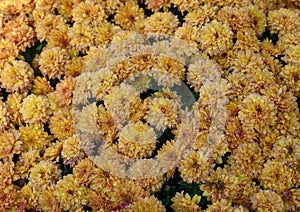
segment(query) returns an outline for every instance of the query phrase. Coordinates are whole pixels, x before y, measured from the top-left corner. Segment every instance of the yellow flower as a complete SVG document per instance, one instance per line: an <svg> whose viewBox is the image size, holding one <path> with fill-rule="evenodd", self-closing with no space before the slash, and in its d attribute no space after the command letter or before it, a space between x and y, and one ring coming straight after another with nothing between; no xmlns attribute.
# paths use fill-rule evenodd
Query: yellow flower
<svg viewBox="0 0 300 212"><path fill-rule="evenodd" d="M23 119L25 123L40 123L38 122L46 123L48 120L50 115L48 110L49 108L49 103L47 98L43 96L38 96L34 94L30 94L30 95L24 98L20 111Z"/></svg>
<svg viewBox="0 0 300 212"><path fill-rule="evenodd" d="M72 18L76 23L93 26L100 26L102 22L102 21L106 19L106 15L103 8L103 5L95 1L90 0L86 0L86 1L81 2L73 7L72 12Z"/></svg>
<svg viewBox="0 0 300 212"><path fill-rule="evenodd" d="M73 211L86 205L88 201L86 195L86 188L78 186L73 175L69 174L62 179L58 181L55 187L54 193L60 205L60 208L64 210L71 210Z"/></svg>
<svg viewBox="0 0 300 212"><path fill-rule="evenodd" d="M59 106L63 106L70 105L72 102L73 92L75 85L75 79L71 76L67 77L66 77L56 85L56 88L54 92L55 96Z"/></svg>
<svg viewBox="0 0 300 212"><path fill-rule="evenodd" d="M132 158L143 158L151 156L156 146L156 135L154 130L150 126L139 121L140 122L132 123L128 123L119 133L119 141L117 146L118 151L119 151L123 154L127 155Z"/></svg>
<svg viewBox="0 0 300 212"><path fill-rule="evenodd" d="M4 131L0 133L0 159L12 159L14 155L14 154L18 154L22 151L21 146L22 143L19 138L20 138L20 133L16 130L12 128L9 129Z"/></svg>
<svg viewBox="0 0 300 212"><path fill-rule="evenodd" d="M11 114L10 115L9 109L6 104L7 103L3 102L0 98L0 132L8 128L11 122L10 118Z"/></svg>
<svg viewBox="0 0 300 212"><path fill-rule="evenodd" d="M54 112L53 116L50 118L49 127L51 132L54 136L55 137L62 140L67 138L74 134L75 131L74 126L72 115L70 109L66 108L62 108L55 112Z"/></svg>
<svg viewBox="0 0 300 212"><path fill-rule="evenodd" d="M266 128L271 126L275 124L277 117L276 118L277 109L273 101L268 98L267 96L256 94L250 94L245 98L240 106L239 105L240 110L238 114L238 116L244 126L248 127L253 128L259 132L263 132Z"/></svg>
<svg viewBox="0 0 300 212"><path fill-rule="evenodd" d="M259 212L268 211L272 212L279 211L283 211L284 207L284 205L280 195L270 190L260 190L259 192L254 194L250 199L252 204L252 208L257 211Z"/></svg>
<svg viewBox="0 0 300 212"><path fill-rule="evenodd" d="M232 47L233 43L233 33L228 25L218 21L214 20L213 21L204 25L200 30L200 48L206 53L211 56L215 56L220 55L226 52Z"/></svg>
<svg viewBox="0 0 300 212"><path fill-rule="evenodd" d="M166 7L169 7L171 3L171 0L146 0L147 8L151 9L153 11L159 11L162 7L164 11L168 8Z"/></svg>
<svg viewBox="0 0 300 212"><path fill-rule="evenodd" d="M41 53L39 59L39 68L42 74L50 79L59 78L65 73L65 67L66 63L70 56L66 50L59 47L55 47L51 48L44 48Z"/></svg>
<svg viewBox="0 0 300 212"><path fill-rule="evenodd" d="M25 151L27 151L31 149L34 149L42 151L44 150L47 144L49 144L50 138L47 132L44 131L44 129L43 125L39 123L40 124L28 124L25 126L21 126L19 130L21 134L21 136L20 138L23 143L22 146L23 147Z"/></svg>
<svg viewBox="0 0 300 212"><path fill-rule="evenodd" d="M147 33L156 33L171 34L175 31L178 26L178 22L179 24L177 17L170 12L156 12L145 20L143 24L144 32Z"/></svg>
<svg viewBox="0 0 300 212"><path fill-rule="evenodd" d="M14 60L9 63L5 63L4 68L1 70L0 75L0 80L1 86L7 90L9 92L18 92L20 93L27 92L31 87L34 76L34 72L33 70L28 63L25 62L20 60Z"/></svg>
<svg viewBox="0 0 300 212"><path fill-rule="evenodd" d="M166 210L164 206L161 201L160 201L156 198L153 196L149 196L151 197L140 198L136 201L128 205L126 211L135 212L165 212Z"/></svg>
<svg viewBox="0 0 300 212"><path fill-rule="evenodd" d="M184 20L189 24L195 25L200 27L204 24L209 22L209 21L215 17L217 11L217 7L209 5L210 4L204 4L206 5L202 5L198 8L194 10L190 10L188 14L185 16Z"/></svg>
<svg viewBox="0 0 300 212"><path fill-rule="evenodd" d="M272 33L279 33L279 35L281 35L292 31L296 31L297 28L299 28L300 24L299 12L296 10L289 9L285 8L281 8L277 10L273 10L268 13L268 24L270 29Z"/></svg>
<svg viewBox="0 0 300 212"><path fill-rule="evenodd" d="M46 95L48 93L53 91L53 89L50 84L50 80L49 82L46 77L41 77L39 76L34 79L32 89L32 93L33 93L37 95Z"/></svg>
<svg viewBox="0 0 300 212"><path fill-rule="evenodd" d="M32 183L32 185L37 191L41 191L49 187L53 186L60 177L61 171L58 167L58 166L51 162L47 161L41 161L32 167L29 172L30 172L29 179L30 183Z"/></svg>
<svg viewBox="0 0 300 212"><path fill-rule="evenodd" d="M65 139L62 145L62 147L61 156L64 161L65 164L69 164L73 166L81 159L84 158L85 155L82 149L81 145L81 141L74 135Z"/></svg>
<svg viewBox="0 0 300 212"><path fill-rule="evenodd" d="M172 207L175 212L198 212L202 211L199 205L201 198L201 196L195 195L192 198L187 192L185 195L183 190L181 193L177 192L176 191L176 195L172 198L172 203L173 201Z"/></svg>
<svg viewBox="0 0 300 212"><path fill-rule="evenodd" d="M139 8L139 7L136 1L130 0L128 1L127 1L118 9L116 14L114 18L115 22L119 25L124 29L134 29L134 27L136 22L142 20L144 17L144 13L143 9Z"/></svg>

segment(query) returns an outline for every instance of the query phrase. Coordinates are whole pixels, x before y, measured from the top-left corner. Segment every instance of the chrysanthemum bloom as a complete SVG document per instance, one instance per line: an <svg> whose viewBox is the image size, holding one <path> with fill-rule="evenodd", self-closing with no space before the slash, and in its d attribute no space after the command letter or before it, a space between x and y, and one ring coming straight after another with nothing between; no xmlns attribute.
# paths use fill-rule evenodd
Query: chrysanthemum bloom
<svg viewBox="0 0 300 212"><path fill-rule="evenodd" d="M115 22L119 25L124 29L133 29L136 22L137 21L141 21L144 17L144 12L142 8L139 8L139 6L136 1L131 0L129 1L124 2L124 5L120 6L120 7L117 11L116 15L114 17Z"/></svg>
<svg viewBox="0 0 300 212"><path fill-rule="evenodd" d="M37 208L38 201L38 197L40 192L35 189L31 182L28 183L20 189L20 192L19 197L22 199L26 199L26 208L28 209L33 208Z"/></svg>
<svg viewBox="0 0 300 212"><path fill-rule="evenodd" d="M59 105L62 106L70 105L72 101L74 86L75 88L75 79L71 76L67 77L66 77L56 85L56 88L54 92L56 99Z"/></svg>
<svg viewBox="0 0 300 212"><path fill-rule="evenodd" d="M69 137L74 134L75 131L73 122L72 113L69 108L62 108L55 112L54 113L52 117L50 119L49 126L51 133L53 133L56 138L61 139L65 139Z"/></svg>
<svg viewBox="0 0 300 212"><path fill-rule="evenodd" d="M72 166L74 166L77 162L78 161L82 159L85 155L83 151L81 146L80 141L75 135L65 139L62 145L62 149L61 156L64 161L65 164L69 164Z"/></svg>
<svg viewBox="0 0 300 212"><path fill-rule="evenodd" d="M283 211L284 207L284 205L280 195L270 190L260 190L259 192L254 194L251 198L252 208L260 212L267 211Z"/></svg>
<svg viewBox="0 0 300 212"><path fill-rule="evenodd" d="M69 50L71 46L70 47L70 42L71 38L69 36L70 27L66 24L64 25L60 25L50 31L47 38L46 37L47 47L49 48L56 47L60 47L63 49L67 49Z"/></svg>
<svg viewBox="0 0 300 212"><path fill-rule="evenodd" d="M59 180L55 186L55 190L54 193L59 202L60 206L63 210L73 210L73 211L79 208L81 208L88 203L88 201L86 197L86 188L82 187L81 187L77 184L73 175L71 174L70 174L66 176L65 175L63 179Z"/></svg>
<svg viewBox="0 0 300 212"><path fill-rule="evenodd" d="M300 138L289 135L285 137L283 136L279 137L273 148L271 152L271 157L274 157L275 160L280 161L292 162L300 160Z"/></svg>
<svg viewBox="0 0 300 212"><path fill-rule="evenodd" d="M56 142L54 144L54 142L46 149L44 153L43 158L47 160L54 161L58 162L60 158L63 147L63 142L58 141Z"/></svg>
<svg viewBox="0 0 300 212"><path fill-rule="evenodd" d="M297 31L289 32L282 34L279 38L279 39L276 44L277 44L275 50L279 51L278 52L278 54L283 54L287 49L291 48L300 44L300 32L299 30Z"/></svg>
<svg viewBox="0 0 300 212"><path fill-rule="evenodd" d="M255 30L251 29L246 28L248 29L243 29L237 32L236 35L237 40L234 45L233 49L237 51L240 50L244 50L242 51L249 50L250 50L254 52L259 52L260 48L259 44L260 44L258 39L255 34Z"/></svg>
<svg viewBox="0 0 300 212"><path fill-rule="evenodd" d="M10 61L14 59L19 55L19 50L17 48L16 44L12 41L8 40L10 39L1 38L0 41L0 59L0 68L2 69L4 65L5 62Z"/></svg>
<svg viewBox="0 0 300 212"><path fill-rule="evenodd" d="M207 178L205 183L201 185L200 184L200 189L205 192L202 195L207 196L208 200L216 201L218 200L225 199L229 199L236 198L238 193L239 185L239 180L237 176L236 176L225 168L221 169L223 168L218 167L215 172L213 169L210 174Z"/></svg>
<svg viewBox="0 0 300 212"><path fill-rule="evenodd" d="M249 142L254 141L257 136L257 134L253 129L246 127L241 124L239 119L236 117L229 117L226 121L225 133L226 139L227 142L230 150L233 150L237 148L240 144L245 142L245 143Z"/></svg>
<svg viewBox="0 0 300 212"><path fill-rule="evenodd" d="M14 165L12 161L1 162L3 161L1 159L0 166L0 208L2 211L6 211L11 208L15 205L16 199L19 195L17 190L14 188L12 176L14 171L13 168Z"/></svg>
<svg viewBox="0 0 300 212"><path fill-rule="evenodd" d="M300 209L300 190L298 187L297 189L293 189L282 192L281 197L284 203L284 206L285 210L292 211L296 211Z"/></svg>
<svg viewBox="0 0 300 212"><path fill-rule="evenodd" d="M19 154L21 151L21 145L22 143L19 138L20 137L20 133L16 130L12 128L11 129L5 130L4 131L0 133L0 158L3 159L9 159L11 160L13 158L14 154Z"/></svg>
<svg viewBox="0 0 300 212"><path fill-rule="evenodd" d="M264 162L264 158L262 155L262 153L258 143L253 142L251 143L244 143L240 145L239 145L237 149L233 151L232 155L230 157L230 162L229 162L231 166L235 167L235 169L239 169L243 172L246 173L253 178L257 178L261 171L263 167Z"/></svg>
<svg viewBox="0 0 300 212"><path fill-rule="evenodd" d="M218 21L214 20L213 21L204 25L200 30L200 48L206 53L211 56L216 56L222 54L226 52L232 47L233 43L233 33L228 25Z"/></svg>
<svg viewBox="0 0 300 212"><path fill-rule="evenodd" d="M1 70L0 75L0 80L1 86L7 90L9 92L18 92L22 93L27 91L31 88L32 82L34 78L34 72L32 68L31 68L29 64L21 60L14 60L9 63L5 63L4 68Z"/></svg>
<svg viewBox="0 0 300 212"><path fill-rule="evenodd" d="M159 12L155 13L146 19L142 25L145 33L156 33L171 34L175 31L178 26L178 21L177 17L170 12Z"/></svg>
<svg viewBox="0 0 300 212"><path fill-rule="evenodd" d="M68 35L71 39L70 43L71 47L75 49L76 50L86 52L90 47L94 45L94 34L93 29L91 26L82 24L75 23L71 29L69 31Z"/></svg>
<svg viewBox="0 0 300 212"><path fill-rule="evenodd" d="M150 96L150 98L149 109L145 117L146 121L157 130L164 130L167 128L172 128L176 126L176 125L180 120L180 102L177 101L177 99L171 99L167 97L161 96L163 97L154 97L152 100Z"/></svg>
<svg viewBox="0 0 300 212"><path fill-rule="evenodd" d="M60 29L64 27L62 26L66 26L66 24L63 17L59 15L50 14L48 13L44 18L37 20L35 20L35 29L37 36L38 40L41 42L45 40L45 39L49 37L49 33L51 33L51 31L55 29Z"/></svg>
<svg viewBox="0 0 300 212"><path fill-rule="evenodd" d="M232 69L235 71L242 72L257 71L255 70L259 69L261 70L265 68L265 66L262 55L258 53L257 53L250 49L245 49L247 50L241 50L236 52L235 58L232 59L231 64L230 64Z"/></svg>
<svg viewBox="0 0 300 212"><path fill-rule="evenodd" d="M260 176L259 177L261 184L265 189L272 189L270 190L281 192L285 190L289 189L293 187L297 179L293 178L294 172L294 170L286 164L285 163L284 161L269 160L264 164L264 168L263 168Z"/></svg>
<svg viewBox="0 0 300 212"><path fill-rule="evenodd" d="M185 181L188 183L193 183L191 182L199 183L205 181L207 176L208 176L209 171L213 168L213 164L212 159L207 157L206 152L205 152L201 150L197 151L193 151L185 158L182 161L179 165L179 169L180 175L183 179Z"/></svg>
<svg viewBox="0 0 300 212"><path fill-rule="evenodd" d="M158 11L162 8L165 12L166 10L171 4L171 0L146 0L147 8L148 8L153 11Z"/></svg>
<svg viewBox="0 0 300 212"><path fill-rule="evenodd" d="M209 80L214 81L216 78L221 77L222 70L220 66L215 62L213 60L203 59L204 60L199 60L195 63L190 65L189 68L187 75L187 80L190 85L197 91L199 91L201 87L205 82Z"/></svg>
<svg viewBox="0 0 300 212"><path fill-rule="evenodd" d="M70 56L66 50L59 47L54 47L49 49L45 48L43 49L40 55L39 62L39 67L42 74L50 79L59 78L64 74L65 70L65 65Z"/></svg>
<svg viewBox="0 0 300 212"><path fill-rule="evenodd" d="M205 4L205 5L202 6L202 5L198 8L194 10L189 11L189 12L184 18L185 22L189 24L195 25L200 27L204 24L208 22L215 17L217 9L217 7L213 7L209 5Z"/></svg>
<svg viewBox="0 0 300 212"><path fill-rule="evenodd" d="M46 95L48 93L53 91L53 89L50 84L50 80L49 82L46 77L42 77L38 76L34 79L32 88L31 92L37 95Z"/></svg>
<svg viewBox="0 0 300 212"><path fill-rule="evenodd" d="M300 24L300 22L299 11L285 8L279 8L281 9L269 11L267 19L269 27L272 33L279 33L279 35L293 31L295 31L299 28Z"/></svg>
<svg viewBox="0 0 300 212"><path fill-rule="evenodd" d="M277 110L275 105L273 101L268 98L267 96L256 94L250 94L245 98L240 106L239 105L240 110L238 114L239 119L241 120L242 124L246 126L254 129L258 131L259 132L263 132L265 128L266 128L275 124Z"/></svg>
<svg viewBox="0 0 300 212"><path fill-rule="evenodd" d="M38 204L37 209L44 211L59 211L60 209L58 200L54 194L54 188L52 185L52 187L42 190L40 194Z"/></svg>
<svg viewBox="0 0 300 212"><path fill-rule="evenodd" d="M117 126L123 123L127 120L128 122L131 111L131 107L140 99L139 94L133 86L123 83L119 86L117 86L112 88L110 93L104 97L104 103L107 110L111 115Z"/></svg>
<svg viewBox="0 0 300 212"><path fill-rule="evenodd" d="M86 60L81 57L72 57L72 59L67 61L67 63L65 67L66 68L65 75L66 76L72 76L74 77L79 75L82 71L84 66L84 62L83 61L87 62L86 61Z"/></svg>
<svg viewBox="0 0 300 212"><path fill-rule="evenodd" d="M199 34L200 28L189 23L182 23L184 24L175 31L175 36L179 38L188 42L189 43L194 44L196 45L199 41Z"/></svg>
<svg viewBox="0 0 300 212"><path fill-rule="evenodd" d="M200 4L205 3L201 0L200 1L198 0L172 0L172 3L176 6L178 7L179 11L183 13L185 11L193 11L195 9L199 8Z"/></svg>
<svg viewBox="0 0 300 212"><path fill-rule="evenodd" d="M35 149L40 151L44 150L47 144L49 144L50 138L47 132L44 131L44 128L42 124L38 123L36 124L28 124L25 126L21 126L19 130L21 134L21 136L20 138L23 144L22 145L22 146L26 152L27 151L31 149Z"/></svg>
<svg viewBox="0 0 300 212"><path fill-rule="evenodd" d="M35 3L35 10L33 12L33 16L35 20L38 20L45 17L45 15L50 13L53 14L55 13L55 9L57 2L58 1L52 0L49 1L45 0L37 0Z"/></svg>
<svg viewBox="0 0 300 212"><path fill-rule="evenodd" d="M140 122L134 123L130 123L125 126L119 133L118 151L122 152L121 153L133 158L142 158L151 156L154 149L155 149L156 145L156 135L154 130L150 126L139 121Z"/></svg>
<svg viewBox="0 0 300 212"><path fill-rule="evenodd" d="M245 7L237 7L225 6L219 11L217 16L216 17L218 21L221 21L229 25L234 32L236 32L240 30L241 29L249 28L253 24L251 18L248 13L248 9Z"/></svg>
<svg viewBox="0 0 300 212"><path fill-rule="evenodd" d="M102 21L106 19L106 15L102 5L99 3L91 0L87 0L82 2L81 2L73 8L72 13L72 19L77 23L82 24L86 24L92 26L99 26L102 22Z"/></svg>
<svg viewBox="0 0 300 212"><path fill-rule="evenodd" d="M282 76L285 83L288 87L290 91L291 91L297 96L299 96L300 94L300 70L299 65L295 64L288 64L282 68L280 74L280 76Z"/></svg>
<svg viewBox="0 0 300 212"><path fill-rule="evenodd" d="M61 171L58 167L58 166L48 161L41 161L30 169L29 181L30 181L36 190L40 191L45 189L55 184L55 183L60 177Z"/></svg>
<svg viewBox="0 0 300 212"><path fill-rule="evenodd" d="M9 126L11 122L10 117L11 119L11 114L8 107L5 102L4 103L1 99L0 101L0 132L4 130Z"/></svg>
<svg viewBox="0 0 300 212"><path fill-rule="evenodd" d="M172 205L173 210L177 212L185 212L183 211L190 212L201 211L201 207L198 205L200 202L201 198L202 197L197 195L197 194L192 197L187 193L185 195L183 190L181 193L177 192L176 193L176 194L172 199L173 204Z"/></svg>
<svg viewBox="0 0 300 212"><path fill-rule="evenodd" d="M164 206L161 201L154 197L155 196L149 196L151 197L140 198L136 201L128 205L126 211L135 212L165 212L166 210Z"/></svg>
<svg viewBox="0 0 300 212"><path fill-rule="evenodd" d="M285 51L284 54L283 60L289 64L294 65L295 65L299 66L300 64L300 52L299 54L300 48L300 44L298 45L296 45L292 46Z"/></svg>
<svg viewBox="0 0 300 212"><path fill-rule="evenodd" d="M232 202L226 199L220 199L222 200L215 201L211 204L213 205L208 205L208 207L206 211L208 212L225 211L232 211L243 212L239 210L234 210L234 207L232 206Z"/></svg>
<svg viewBox="0 0 300 212"><path fill-rule="evenodd" d="M13 179L15 180L24 179L28 179L29 175L29 171L32 166L33 166L41 160L40 151L35 149L34 150L24 151L20 154L19 159L16 163L14 169L14 174Z"/></svg>
<svg viewBox="0 0 300 212"><path fill-rule="evenodd" d="M103 46L104 44L108 44L112 39L115 34L120 31L120 27L117 25L113 23L106 21L105 21L98 27L94 28L93 37L95 46Z"/></svg>
<svg viewBox="0 0 300 212"><path fill-rule="evenodd" d="M34 94L32 94L24 98L20 111L22 115L22 119L23 119L25 123L37 123L41 122L44 123L48 121L50 115L48 110L49 108L49 103L47 98L43 96L38 96Z"/></svg>
<svg viewBox="0 0 300 212"><path fill-rule="evenodd" d="M73 174L76 181L81 187L81 185L85 186L89 186L90 180L91 182L90 178L98 171L96 167L96 164L91 159L87 158L81 160L80 161L79 159L73 169Z"/></svg>

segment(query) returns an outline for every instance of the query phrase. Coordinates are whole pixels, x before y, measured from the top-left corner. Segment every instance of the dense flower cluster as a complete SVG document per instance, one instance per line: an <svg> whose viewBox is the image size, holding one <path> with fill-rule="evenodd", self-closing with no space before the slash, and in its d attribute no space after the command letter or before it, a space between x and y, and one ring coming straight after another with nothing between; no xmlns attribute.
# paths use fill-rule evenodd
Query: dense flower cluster
<svg viewBox="0 0 300 212"><path fill-rule="evenodd" d="M1 0L0 5L0 211L214 211L300 211L300 1L296 0L212 0L59 0ZM161 34L179 38L203 53L192 58L188 67L173 55L188 54L190 49L179 52L179 46L171 46L166 42L155 47L162 52L163 57L150 48L139 49L129 38L134 33L145 34ZM89 156L109 147L130 161L140 159L133 166L124 167L113 161L107 161L102 168L93 163L98 159ZM186 121L181 115L188 109L183 107L182 98L167 86L178 85L178 81L184 81L196 99L190 106L192 112ZM75 125L89 132L97 131L103 136L104 144L81 142L86 139L77 135ZM114 54L123 49L143 51L143 54L116 58L112 61L113 55L105 49L109 44L123 41L121 46L116 45ZM155 156L162 167L176 166L158 177L143 160ZM74 117L72 110L74 101L85 103L94 97L97 104L84 107L79 117ZM143 171L149 174L148 178L123 178L107 171L111 169L137 176ZM181 147L176 140L189 141L190 152L184 152L183 160L178 160ZM148 90L144 86L153 83L151 77L155 79L158 87L164 86L168 87L158 91ZM177 190L167 182L177 178ZM167 200L160 196L166 190L170 192ZM156 136L156 132L163 133L163 141ZM226 111L217 111L224 102ZM140 75L150 70L152 75ZM86 80L80 84L83 75ZM80 99L73 99L75 93ZM88 116L95 119L84 119Z"/></svg>

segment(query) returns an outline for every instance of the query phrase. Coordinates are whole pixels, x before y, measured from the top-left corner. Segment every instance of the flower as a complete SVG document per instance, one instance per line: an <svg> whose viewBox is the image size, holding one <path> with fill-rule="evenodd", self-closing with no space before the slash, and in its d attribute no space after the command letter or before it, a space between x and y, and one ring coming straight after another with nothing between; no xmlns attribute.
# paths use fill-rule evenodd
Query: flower
<svg viewBox="0 0 300 212"><path fill-rule="evenodd" d="M206 53L211 56L215 56L220 55L226 52L232 47L233 43L233 33L228 25L218 21L214 20L209 23L205 24L200 30L200 48Z"/></svg>
<svg viewBox="0 0 300 212"><path fill-rule="evenodd" d="M70 105L72 102L73 92L75 85L75 79L71 76L67 77L66 77L57 84L54 93L59 106L63 106Z"/></svg>
<svg viewBox="0 0 300 212"><path fill-rule="evenodd" d="M296 161L300 159L300 147L299 149L300 143L300 139L291 135L286 135L288 136L280 136L275 143L271 152L271 157L278 161L282 161L291 162Z"/></svg>
<svg viewBox="0 0 300 212"><path fill-rule="evenodd" d="M217 201L223 199L231 199L237 197L239 185L239 180L237 176L236 176L225 168L221 169L223 168L218 167L216 170L212 170L206 180L204 184L200 185L200 189L205 192L202 195L207 196L208 200Z"/></svg>
<svg viewBox="0 0 300 212"><path fill-rule="evenodd" d="M149 125L145 124L140 121L139 121L135 123L128 123L124 128L123 127L119 133L118 151L125 155L127 155L132 158L142 158L151 156L156 146L157 141L156 140L156 135L154 130Z"/></svg>
<svg viewBox="0 0 300 212"><path fill-rule="evenodd" d="M51 162L47 161L41 161L33 166L30 170L29 173L30 173L29 178L30 184L31 182L33 186L37 191L41 191L44 190L49 187L53 186L60 177L61 171L58 167L58 166Z"/></svg>
<svg viewBox="0 0 300 212"><path fill-rule="evenodd" d="M188 193L184 194L184 190L180 192L182 193L176 192L176 194L172 199L173 204L172 205L173 210L177 212L182 212L186 211L188 212L201 211L201 209L199 205L201 198L201 196L195 195L192 198Z"/></svg>
<svg viewBox="0 0 300 212"><path fill-rule="evenodd" d="M42 151L44 150L47 144L49 144L50 138L47 132L44 131L44 128L42 124L28 124L25 126L23 126L19 128L20 134L21 132L21 136L20 138L23 144L22 143L22 148L26 151L31 150L29 149L34 149Z"/></svg>
<svg viewBox="0 0 300 212"><path fill-rule="evenodd" d="M175 15L174 15L170 12L157 12L150 16L151 17L146 18L142 25L143 31L146 33L154 33L171 34L175 31L178 26L178 20Z"/></svg>
<svg viewBox="0 0 300 212"><path fill-rule="evenodd" d="M190 183L194 182L197 183L204 182L208 176L209 172L213 167L213 163L212 159L208 157L204 151L200 150L198 151L193 151L189 153L187 157L183 159L181 163L179 165L179 169L180 175L183 179L185 182Z"/></svg>
<svg viewBox="0 0 300 212"><path fill-rule="evenodd" d="M190 65L187 74L187 80L189 84L193 87L194 87L196 91L199 91L201 87L205 82L209 80L214 81L217 77L221 77L221 74L222 70L218 64L212 60L204 59L203 60L199 60L195 63Z"/></svg>
<svg viewBox="0 0 300 212"><path fill-rule="evenodd" d="M37 95L46 95L48 93L53 91L53 89L50 84L50 80L49 82L46 77L42 77L38 76L34 79L32 89L32 93L33 93Z"/></svg>
<svg viewBox="0 0 300 212"><path fill-rule="evenodd" d="M284 205L282 200L279 194L278 194L273 191L269 190L260 190L259 192L254 194L250 199L251 199L252 207L254 210L261 211L281 211L284 209Z"/></svg>
<svg viewBox="0 0 300 212"><path fill-rule="evenodd" d="M9 92L18 92L20 93L27 92L31 87L34 76L34 72L33 70L28 63L25 62L20 60L14 60L9 63L5 63L4 68L1 70L0 75L0 80L1 86L7 90Z"/></svg>
<svg viewBox="0 0 300 212"><path fill-rule="evenodd" d="M299 11L285 8L281 8L277 10L273 10L268 13L268 17L267 18L269 27L272 33L279 33L279 35L280 35L293 31L295 31L300 25Z"/></svg>
<svg viewBox="0 0 300 212"><path fill-rule="evenodd" d="M287 165L284 161L268 160L264 165L260 176L259 177L260 182L264 189L271 189L269 190L280 192L289 189L293 187L296 180L297 179L293 178L293 174L294 172L292 168Z"/></svg>
<svg viewBox="0 0 300 212"><path fill-rule="evenodd" d="M73 7L72 12L72 18L74 22L81 24L94 26L98 26L106 19L106 15L102 5L101 4L91 0L88 0L81 2Z"/></svg>
<svg viewBox="0 0 300 212"><path fill-rule="evenodd" d="M11 116L8 106L7 108L7 104L0 99L0 132L6 129L10 126L10 116Z"/></svg>
<svg viewBox="0 0 300 212"><path fill-rule="evenodd" d="M295 94L295 96L300 96L300 84L299 86L300 78L300 70L299 65L289 64L288 64L282 68L280 74L285 82L286 85L288 86L289 90Z"/></svg>
<svg viewBox="0 0 300 212"><path fill-rule="evenodd" d="M165 212L166 210L164 206L161 201L154 197L155 196L149 196L151 197L140 198L136 201L132 203L127 206L126 207L128 211L133 212Z"/></svg>
<svg viewBox="0 0 300 212"><path fill-rule="evenodd" d="M49 103L47 98L43 96L39 96L34 94L31 94L24 98L20 111L22 116L22 118L25 123L37 123L41 122L42 123L46 123L48 120L50 115L48 110L49 108Z"/></svg>
<svg viewBox="0 0 300 212"><path fill-rule="evenodd" d="M71 111L67 108L62 108L55 112L54 112L53 116L50 118L49 127L51 132L56 138L61 139L65 139L69 137L74 134L75 131L74 126L73 119L71 113Z"/></svg>
<svg viewBox="0 0 300 212"><path fill-rule="evenodd" d="M239 169L250 177L253 178L257 178L261 172L264 162L264 158L262 154L261 150L258 143L253 142L249 143L243 143L238 146L231 154L229 163L233 169Z"/></svg>
<svg viewBox="0 0 300 212"><path fill-rule="evenodd" d="M256 94L249 94L243 101L241 105L239 106L240 110L238 113L238 116L242 123L242 124L246 126L254 129L258 131L259 132L263 132L263 130L267 127L274 125L276 120L276 107L273 101L268 98L267 96Z"/></svg>
<svg viewBox="0 0 300 212"><path fill-rule="evenodd" d="M132 0L124 2L124 5L120 6L120 7L117 11L116 15L114 17L115 22L119 25L124 29L126 30L130 29L134 29L136 22L140 21L144 19L144 13L143 9L139 8L138 4L135 1Z"/></svg>
<svg viewBox="0 0 300 212"><path fill-rule="evenodd" d="M13 158L14 154L18 154L20 153L22 149L21 148L22 143L19 138L20 138L20 133L16 130L12 128L9 129L4 131L0 133L0 159L9 159L11 160Z"/></svg>
<svg viewBox="0 0 300 212"><path fill-rule="evenodd" d="M60 204L60 208L64 210L75 210L82 207L87 204L88 200L87 199L86 192L86 188L78 186L73 175L69 174L65 176L64 175L63 179L59 180L55 186L54 191L55 196Z"/></svg>
<svg viewBox="0 0 300 212"><path fill-rule="evenodd" d="M163 8L165 12L166 8L170 6L171 2L171 0L146 0L147 8L151 9L153 11L158 11L162 8Z"/></svg>
<svg viewBox="0 0 300 212"><path fill-rule="evenodd" d="M66 63L70 56L66 50L59 47L55 47L51 48L44 48L41 53L39 59L38 64L39 62L39 68L42 74L50 79L59 78L65 73L65 67Z"/></svg>
<svg viewBox="0 0 300 212"><path fill-rule="evenodd" d="M82 149L80 141L74 134L73 136L66 138L62 144L62 147L61 156L64 161L65 164L69 164L72 166L73 166L85 156L85 155Z"/></svg>
<svg viewBox="0 0 300 212"><path fill-rule="evenodd" d="M189 23L182 23L184 24L175 31L175 36L192 44L197 44L199 41L199 31L200 31L199 27L193 25Z"/></svg>
<svg viewBox="0 0 300 212"><path fill-rule="evenodd" d="M185 21L189 24L195 25L200 27L204 24L207 23L212 20L215 16L217 11L217 7L213 7L209 5L205 4L200 6L197 9L189 11L189 12L184 18Z"/></svg>

